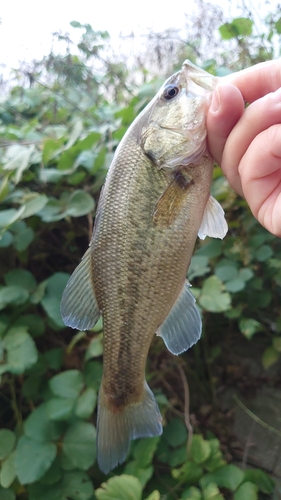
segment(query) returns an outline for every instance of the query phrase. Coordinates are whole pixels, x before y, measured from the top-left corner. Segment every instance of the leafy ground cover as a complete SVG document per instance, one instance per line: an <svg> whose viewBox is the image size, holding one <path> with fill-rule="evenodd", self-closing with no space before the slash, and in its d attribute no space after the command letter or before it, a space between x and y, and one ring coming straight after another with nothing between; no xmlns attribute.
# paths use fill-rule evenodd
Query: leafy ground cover
<svg viewBox="0 0 281 500"><path fill-rule="evenodd" d="M51 73L48 85L38 83L36 73L30 87L15 85L0 104L0 260L1 264L0 303L0 425L0 498L4 500L82 500L137 499L246 500L270 497L274 486L272 479L261 469L242 469L233 463L235 456L231 412L223 412L218 403L218 396L226 385L238 386L246 396L267 384L281 387L280 371L269 381L266 370L280 362L281 346L280 292L281 280L281 243L254 220L243 200L230 190L218 167L215 168L212 192L225 208L230 231L224 241L207 239L197 245L189 271L189 278L203 318L204 328L202 339L192 350L177 358L166 351L160 339L155 339L150 352L147 375L162 412L165 426L163 437L133 442L127 463L105 478L99 471L95 460L96 414L97 395L102 374L102 325L100 321L91 332L74 332L64 327L59 310L61 295L68 278L86 249L91 235L98 196L115 149L131 121L155 92L158 82L145 83L136 90L131 82L127 83L128 73L123 65L108 66L102 76L88 62L99 54L109 34L93 31L91 27L73 23L79 29L84 30L79 47L81 55L49 56L42 67ZM272 52L251 45L252 21L239 19L220 27L223 39L237 42L240 51L237 66L257 62L257 58L271 58ZM245 370L232 356L232 345L245 342L259 345L264 376L245 376ZM270 21L264 40L269 44L272 37L280 34L280 19ZM203 63L206 69L221 74L227 70L213 60Z"/></svg>

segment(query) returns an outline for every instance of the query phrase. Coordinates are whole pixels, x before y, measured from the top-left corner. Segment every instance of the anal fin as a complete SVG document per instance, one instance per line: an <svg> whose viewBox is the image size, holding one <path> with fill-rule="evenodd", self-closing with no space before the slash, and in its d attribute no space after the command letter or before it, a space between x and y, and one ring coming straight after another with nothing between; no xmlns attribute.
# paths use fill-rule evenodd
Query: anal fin
<svg viewBox="0 0 281 500"><path fill-rule="evenodd" d="M198 341L201 335L202 325L200 314L197 308L195 299L189 289L190 285L188 281L186 280L182 291L170 312L160 327L157 335L161 336L166 346L173 354L177 355L185 351Z"/></svg>
<svg viewBox="0 0 281 500"><path fill-rule="evenodd" d="M227 223L224 216L224 210L216 199L212 196L210 196L205 208L200 228L198 232L199 239L205 239L206 236L223 239L226 234L228 230Z"/></svg>
<svg viewBox="0 0 281 500"><path fill-rule="evenodd" d="M101 314L96 300L92 281L91 258L90 247L85 253L79 265L78 265L69 279L63 294L60 307L63 320L66 325L83 331L91 328L96 324Z"/></svg>

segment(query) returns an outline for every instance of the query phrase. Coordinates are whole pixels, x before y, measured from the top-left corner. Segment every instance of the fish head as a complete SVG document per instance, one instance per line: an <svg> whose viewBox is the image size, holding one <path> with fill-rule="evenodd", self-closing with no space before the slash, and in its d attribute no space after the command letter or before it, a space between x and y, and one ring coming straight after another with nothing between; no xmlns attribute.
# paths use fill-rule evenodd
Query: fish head
<svg viewBox="0 0 281 500"><path fill-rule="evenodd" d="M139 142L146 156L159 168L170 170L176 170L183 166L198 162L206 150L206 118L211 96L218 79L201 69L197 67L187 60L183 64L182 69L166 80L154 98L142 113Z"/></svg>

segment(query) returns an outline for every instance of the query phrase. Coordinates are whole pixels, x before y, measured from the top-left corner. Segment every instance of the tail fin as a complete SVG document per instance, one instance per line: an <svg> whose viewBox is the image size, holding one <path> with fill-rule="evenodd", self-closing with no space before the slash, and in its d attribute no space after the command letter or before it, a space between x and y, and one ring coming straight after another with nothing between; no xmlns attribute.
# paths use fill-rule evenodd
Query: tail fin
<svg viewBox="0 0 281 500"><path fill-rule="evenodd" d="M125 461L129 448L131 440L143 437L151 437L160 435L162 432L162 418L157 403L153 394L145 381L143 400L136 404L129 405L119 412L113 412L106 407L103 402L103 389L101 385L99 396L98 416L97 427L97 460L100 470L106 474L119 464Z"/></svg>

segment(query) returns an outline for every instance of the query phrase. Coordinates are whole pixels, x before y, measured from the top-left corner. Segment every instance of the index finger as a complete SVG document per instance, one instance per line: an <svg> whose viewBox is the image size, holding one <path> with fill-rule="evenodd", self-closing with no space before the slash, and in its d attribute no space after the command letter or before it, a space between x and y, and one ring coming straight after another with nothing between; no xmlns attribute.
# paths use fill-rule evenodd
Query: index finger
<svg viewBox="0 0 281 500"><path fill-rule="evenodd" d="M222 78L222 82L234 84L239 89L245 101L251 103L267 94L276 90L281 87L281 59L275 59L277 60L267 61L254 66L226 76Z"/></svg>

